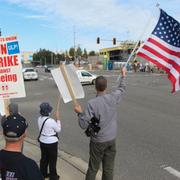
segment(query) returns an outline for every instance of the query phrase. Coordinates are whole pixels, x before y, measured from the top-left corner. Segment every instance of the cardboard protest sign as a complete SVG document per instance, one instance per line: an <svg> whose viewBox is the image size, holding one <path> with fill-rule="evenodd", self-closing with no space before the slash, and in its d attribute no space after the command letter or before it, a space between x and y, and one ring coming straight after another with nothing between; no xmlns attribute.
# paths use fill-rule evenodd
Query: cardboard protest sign
<svg viewBox="0 0 180 180"><path fill-rule="evenodd" d="M25 97L25 93L24 82L22 72L22 68L20 51L19 44L16 36L12 36L10 37L0 37L0 99L7 99L14 98Z"/></svg>
<svg viewBox="0 0 180 180"><path fill-rule="evenodd" d="M51 70L52 75L56 83L61 95L63 99L64 103L67 103L73 100L74 104L75 99L85 98L84 97L84 91L82 86L77 76L75 67L73 66L75 65L70 64L70 65L63 66L65 65L60 65L61 67Z"/></svg>

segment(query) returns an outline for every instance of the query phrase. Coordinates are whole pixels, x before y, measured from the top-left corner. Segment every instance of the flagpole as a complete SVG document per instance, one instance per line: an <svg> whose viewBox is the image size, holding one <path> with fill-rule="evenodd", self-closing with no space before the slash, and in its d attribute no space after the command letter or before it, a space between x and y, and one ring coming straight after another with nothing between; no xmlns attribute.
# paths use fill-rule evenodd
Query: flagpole
<svg viewBox="0 0 180 180"><path fill-rule="evenodd" d="M144 29L140 35L136 43L134 48L129 57L126 63L125 62L125 66L127 66L127 64L131 59L137 47L139 42L142 38L144 35L144 34L148 28L151 21L152 21L152 17L150 16L146 24ZM156 7L159 8L160 4L158 3L157 2Z"/></svg>
<svg viewBox="0 0 180 180"><path fill-rule="evenodd" d="M134 53L136 50L139 42L142 38L144 35L144 34L148 28L150 23L151 23L152 19L152 17L150 16L144 28L137 41L133 50L128 58L127 62L124 64L124 67L127 67L128 62L129 62L134 54ZM158 3L157 2L156 7L159 8L160 4ZM118 82L120 78L120 74L117 79Z"/></svg>

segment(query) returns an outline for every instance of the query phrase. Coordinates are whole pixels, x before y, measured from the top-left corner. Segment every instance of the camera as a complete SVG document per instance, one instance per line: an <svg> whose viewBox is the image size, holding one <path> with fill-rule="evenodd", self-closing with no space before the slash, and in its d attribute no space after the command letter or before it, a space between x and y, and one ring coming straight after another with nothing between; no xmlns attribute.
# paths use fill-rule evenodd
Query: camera
<svg viewBox="0 0 180 180"><path fill-rule="evenodd" d="M92 117L90 121L89 125L85 132L85 133L88 137L92 136L96 136L100 130L101 128L99 126L100 119L95 118L97 117Z"/></svg>

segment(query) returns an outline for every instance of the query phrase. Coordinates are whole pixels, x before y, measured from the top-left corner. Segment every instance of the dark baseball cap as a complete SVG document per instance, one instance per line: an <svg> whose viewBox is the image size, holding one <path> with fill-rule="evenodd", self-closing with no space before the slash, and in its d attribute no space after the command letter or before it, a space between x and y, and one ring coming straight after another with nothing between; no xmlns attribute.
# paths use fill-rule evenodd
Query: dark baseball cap
<svg viewBox="0 0 180 180"><path fill-rule="evenodd" d="M7 116L5 121L4 122L2 126L3 130L3 133L5 137L12 138L18 138L24 134L26 129L28 126L28 125L25 118L18 114L14 114L16 115L11 115Z"/></svg>

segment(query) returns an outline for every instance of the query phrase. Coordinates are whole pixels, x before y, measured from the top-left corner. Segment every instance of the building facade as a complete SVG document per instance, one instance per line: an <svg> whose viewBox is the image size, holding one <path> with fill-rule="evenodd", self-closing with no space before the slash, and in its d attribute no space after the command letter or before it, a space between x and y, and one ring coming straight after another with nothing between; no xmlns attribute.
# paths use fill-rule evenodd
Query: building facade
<svg viewBox="0 0 180 180"><path fill-rule="evenodd" d="M30 51L24 51L22 52L21 53L21 59L23 63L31 63L33 59L33 56L34 52Z"/></svg>
<svg viewBox="0 0 180 180"><path fill-rule="evenodd" d="M127 60L129 56L133 50L135 46L135 43L133 42L126 41L122 43L119 46L107 48L100 49L99 55L100 59L101 60L107 59L105 60L109 61L125 63Z"/></svg>

